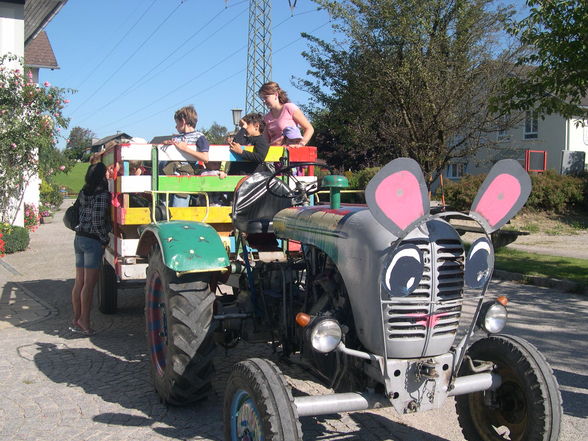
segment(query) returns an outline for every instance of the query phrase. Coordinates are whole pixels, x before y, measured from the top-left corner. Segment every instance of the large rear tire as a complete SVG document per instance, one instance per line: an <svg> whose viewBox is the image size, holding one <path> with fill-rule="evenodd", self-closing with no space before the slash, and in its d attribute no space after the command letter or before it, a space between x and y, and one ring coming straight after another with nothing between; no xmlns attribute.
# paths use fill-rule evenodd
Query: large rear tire
<svg viewBox="0 0 588 441"><path fill-rule="evenodd" d="M278 367L273 363L264 359L252 358L239 363L234 366L226 387L224 402L224 421L225 441L236 441L246 439L272 441L299 441L303 438L296 407L290 389Z"/></svg>
<svg viewBox="0 0 588 441"><path fill-rule="evenodd" d="M164 402L176 405L185 405L206 398L212 390L210 382L213 370L213 354L215 347L211 325L213 314L214 293L209 289L209 273L190 274L180 277L164 265L160 249L155 248L149 256L145 296L145 312L148 347L151 358L151 373L156 391Z"/></svg>
<svg viewBox="0 0 588 441"><path fill-rule="evenodd" d="M456 397L456 407L458 418L464 437L470 441L498 441L508 439L514 441L556 441L559 437L562 414L562 402L558 384L551 368L541 353L532 345L524 339L507 335L496 335L476 341L468 350L468 355L474 360L492 361L495 366L494 372L501 376L503 384L495 391L484 391ZM472 373L465 362L460 369L460 376Z"/></svg>
<svg viewBox="0 0 588 441"><path fill-rule="evenodd" d="M116 273L113 267L104 259L99 270L99 274L97 286L97 290L98 310L104 314L114 314L117 309L118 286Z"/></svg>

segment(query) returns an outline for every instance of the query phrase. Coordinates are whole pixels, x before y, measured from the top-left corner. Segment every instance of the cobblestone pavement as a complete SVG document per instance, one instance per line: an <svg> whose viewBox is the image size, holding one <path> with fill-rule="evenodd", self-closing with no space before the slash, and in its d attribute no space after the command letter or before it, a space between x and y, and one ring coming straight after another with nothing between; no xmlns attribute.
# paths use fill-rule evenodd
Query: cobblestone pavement
<svg viewBox="0 0 588 441"><path fill-rule="evenodd" d="M0 364L0 440L171 440L222 440L222 401L224 385L232 365L239 360L258 355L279 361L268 346L241 344L227 355L220 352L215 361L214 395L206 401L187 407L168 407L161 404L151 385L144 332L142 291L138 289L122 290L119 299L119 312L111 317L94 312L94 323L98 333L90 338L80 338L67 329L70 316L69 298L74 270L72 244L73 234L62 226L59 212L54 224L43 225L33 236L28 251L7 256L0 261L0 343L3 347ZM565 303L566 323L558 324L555 318L548 323L550 339L542 342L539 324L531 320L522 328L524 336L533 340L546 354L554 366L564 394L564 440L582 439L588 431L588 375L586 371L587 333L585 321L574 322L573 310L588 314L588 302L572 296ZM301 419L305 440L361 440L462 441L451 399L444 408L421 414L401 416L388 409ZM280 363L296 393L311 394L325 390L297 365ZM533 300L534 308L541 308L544 299L547 311L562 300L552 301L548 290L532 287L542 295ZM501 283L498 289L516 294L522 289L512 284ZM575 332L567 332L560 341L556 337L559 327L574 326Z"/></svg>

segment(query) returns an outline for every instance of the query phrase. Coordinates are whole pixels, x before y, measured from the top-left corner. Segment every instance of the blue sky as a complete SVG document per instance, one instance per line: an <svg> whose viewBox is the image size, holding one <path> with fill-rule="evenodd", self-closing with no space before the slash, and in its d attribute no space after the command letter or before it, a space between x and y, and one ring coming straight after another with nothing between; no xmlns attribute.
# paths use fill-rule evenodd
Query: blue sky
<svg viewBox="0 0 588 441"><path fill-rule="evenodd" d="M75 125L90 129L100 138L120 131L149 140L154 136L174 133L173 112L183 105L194 104L199 114L198 127L208 128L214 121L232 129L231 109L245 107L245 92L249 2L245 0L112 0L92 1L70 0L46 28L60 68L54 71L43 69L40 73L40 82L47 81L56 86L78 90L68 97L71 101L63 113L72 120L64 138ZM307 44L299 35L303 31L329 40L331 32L328 15L309 0L298 0L292 13L288 0L273 0L272 8L273 79L283 87L295 103L304 104L310 99L308 94L293 87L292 77L305 75L308 65L301 55ZM65 146L62 139L58 146Z"/></svg>

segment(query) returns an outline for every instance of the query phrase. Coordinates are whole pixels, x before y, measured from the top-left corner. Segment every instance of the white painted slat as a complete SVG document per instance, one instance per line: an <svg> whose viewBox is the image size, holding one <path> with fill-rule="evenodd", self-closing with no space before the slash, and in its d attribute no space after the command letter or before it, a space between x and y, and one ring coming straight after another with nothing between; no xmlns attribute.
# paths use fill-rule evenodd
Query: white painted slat
<svg viewBox="0 0 588 441"><path fill-rule="evenodd" d="M127 239L117 238L118 253L120 257L134 256L136 255L137 247L140 239Z"/></svg>
<svg viewBox="0 0 588 441"><path fill-rule="evenodd" d="M121 158L123 161L136 160L150 161L151 159L152 144L134 143L129 144L123 144L120 148Z"/></svg>
<svg viewBox="0 0 588 441"><path fill-rule="evenodd" d="M120 182L120 193L139 193L146 192L151 190L151 175L140 175L138 176L119 176L118 179Z"/></svg>
<svg viewBox="0 0 588 441"><path fill-rule="evenodd" d="M121 269L120 280L140 280L146 278L146 271L148 264L134 264L132 265L121 265Z"/></svg>

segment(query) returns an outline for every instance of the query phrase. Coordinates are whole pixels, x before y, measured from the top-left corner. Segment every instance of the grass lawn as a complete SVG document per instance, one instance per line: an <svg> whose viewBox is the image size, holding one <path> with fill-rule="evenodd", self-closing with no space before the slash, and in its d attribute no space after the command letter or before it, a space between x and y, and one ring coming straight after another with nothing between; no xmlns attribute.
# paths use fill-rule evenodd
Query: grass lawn
<svg viewBox="0 0 588 441"><path fill-rule="evenodd" d="M517 250L506 248L496 249L496 261L495 266L497 269L534 276L538 276L549 277L559 279L567 279L588 287L588 260L523 252Z"/></svg>
<svg viewBox="0 0 588 441"><path fill-rule="evenodd" d="M78 193L84 185L84 181L86 172L90 163L84 162L82 163L76 163L74 167L67 174L63 173L59 173L55 175L53 181L60 186L63 186L67 188L69 193Z"/></svg>

